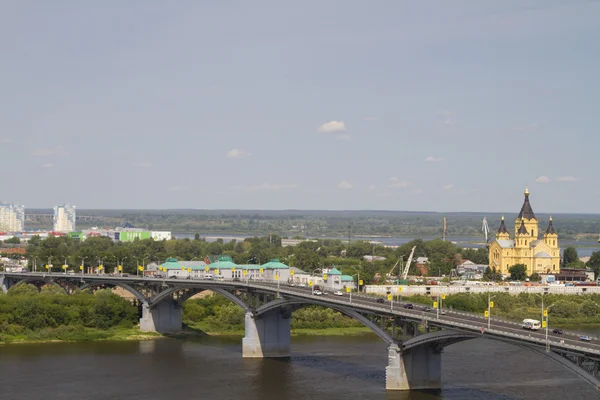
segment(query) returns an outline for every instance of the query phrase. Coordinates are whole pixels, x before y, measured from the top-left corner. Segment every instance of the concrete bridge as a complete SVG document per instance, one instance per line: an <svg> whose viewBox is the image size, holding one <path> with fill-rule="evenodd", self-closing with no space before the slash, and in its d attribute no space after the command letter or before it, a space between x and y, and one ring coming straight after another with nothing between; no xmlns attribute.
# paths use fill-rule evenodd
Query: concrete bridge
<svg viewBox="0 0 600 400"><path fill-rule="evenodd" d="M139 328L144 331L175 332L182 329L182 303L192 296L205 290L210 290L227 298L245 310L245 333L242 346L243 358L290 357L290 316L297 309L311 305L319 305L333 309L355 319L375 332L388 346L388 365L386 369L386 390L410 390L439 389L441 385L441 358L445 347L461 341L482 337L511 343L542 354L566 367L600 390L600 342L581 342L576 334L551 335L547 340L544 331L524 331L519 324L492 319L489 330L488 320L479 315L448 311L441 315L419 309L405 309L402 303L386 301L382 303L375 298L362 295L343 296L325 295L315 296L310 288L293 287L275 282L255 281L235 281L191 280L82 274L74 275L55 273L1 273L0 286L4 292L14 285L30 283L40 287L48 284L57 285L69 294L77 290L97 290L101 288L119 287L131 293L143 305Z"/></svg>

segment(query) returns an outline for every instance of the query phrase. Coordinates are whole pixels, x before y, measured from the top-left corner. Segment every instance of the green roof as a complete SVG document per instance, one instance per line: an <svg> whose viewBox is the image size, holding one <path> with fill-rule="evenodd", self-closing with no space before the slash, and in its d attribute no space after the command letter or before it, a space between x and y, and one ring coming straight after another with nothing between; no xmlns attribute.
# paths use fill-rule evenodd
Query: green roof
<svg viewBox="0 0 600 400"><path fill-rule="evenodd" d="M219 261L209 264L208 263L208 267L212 270L213 269L225 269L238 268L239 266L233 262L231 257L225 256L224 256L219 259Z"/></svg>
<svg viewBox="0 0 600 400"><path fill-rule="evenodd" d="M259 266L261 265L253 264L244 264L242 265L238 265L239 268L247 270L258 270L263 267Z"/></svg>
<svg viewBox="0 0 600 400"><path fill-rule="evenodd" d="M336 268L331 269L329 272L326 273L329 275L342 275L342 273Z"/></svg>
<svg viewBox="0 0 600 400"><path fill-rule="evenodd" d="M176 258L168 258L165 263L161 264L160 266L167 269L168 270L174 270L176 269L180 271L183 265L181 263L180 264Z"/></svg>
<svg viewBox="0 0 600 400"><path fill-rule="evenodd" d="M348 281L352 282L354 280L352 276L346 275L342 275L341 277L341 281L343 282Z"/></svg>
<svg viewBox="0 0 600 400"><path fill-rule="evenodd" d="M286 264L281 263L279 259L272 259L267 263L262 265L263 268L268 269L289 269L289 266L285 265Z"/></svg>

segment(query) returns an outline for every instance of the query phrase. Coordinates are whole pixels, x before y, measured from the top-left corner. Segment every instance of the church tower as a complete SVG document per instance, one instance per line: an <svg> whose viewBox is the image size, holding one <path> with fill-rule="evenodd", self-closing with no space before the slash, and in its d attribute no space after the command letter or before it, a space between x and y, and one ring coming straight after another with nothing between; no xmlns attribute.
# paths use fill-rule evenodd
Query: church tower
<svg viewBox="0 0 600 400"><path fill-rule="evenodd" d="M520 233L517 231L521 230L521 225L524 225L524 230L526 230L532 241L538 239L539 231L538 225L538 221L532 209L531 205L529 201L529 192L527 187L524 193L525 196L523 205L519 214L515 221L515 236Z"/></svg>
<svg viewBox="0 0 600 400"><path fill-rule="evenodd" d="M505 224L505 220L503 215L501 219L501 224L496 234L496 240L509 240L510 236Z"/></svg>

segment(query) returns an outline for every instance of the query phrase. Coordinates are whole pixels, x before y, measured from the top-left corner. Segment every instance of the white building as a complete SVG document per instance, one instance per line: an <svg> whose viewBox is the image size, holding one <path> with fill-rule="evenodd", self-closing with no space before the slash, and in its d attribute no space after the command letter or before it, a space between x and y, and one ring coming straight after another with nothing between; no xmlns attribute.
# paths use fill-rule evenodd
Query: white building
<svg viewBox="0 0 600 400"><path fill-rule="evenodd" d="M61 232L66 233L75 231L76 227L76 207L68 204L57 206L54 207L54 225L53 230L57 232Z"/></svg>
<svg viewBox="0 0 600 400"><path fill-rule="evenodd" d="M24 206L19 204L13 203L0 203L0 231L16 232L20 232L24 230L25 210Z"/></svg>

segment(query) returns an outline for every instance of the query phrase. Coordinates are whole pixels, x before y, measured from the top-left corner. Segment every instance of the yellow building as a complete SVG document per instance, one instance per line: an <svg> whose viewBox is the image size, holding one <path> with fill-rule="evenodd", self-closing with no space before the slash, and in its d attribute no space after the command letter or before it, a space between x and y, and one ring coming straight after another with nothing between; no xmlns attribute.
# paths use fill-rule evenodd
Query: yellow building
<svg viewBox="0 0 600 400"><path fill-rule="evenodd" d="M512 266L518 264L524 264L527 268L527 274L540 273L558 273L560 269L560 250L558 246L558 237L552 223L552 219L550 216L548 227L543 235L543 239L539 239L539 230L538 223L529 201L529 192L526 188L524 202L520 212L515 221L515 232L512 240L505 224L504 217L502 217L500 228L496 234L496 239L489 247L489 268L495 268L497 272L503 275L509 275L508 269Z"/></svg>

